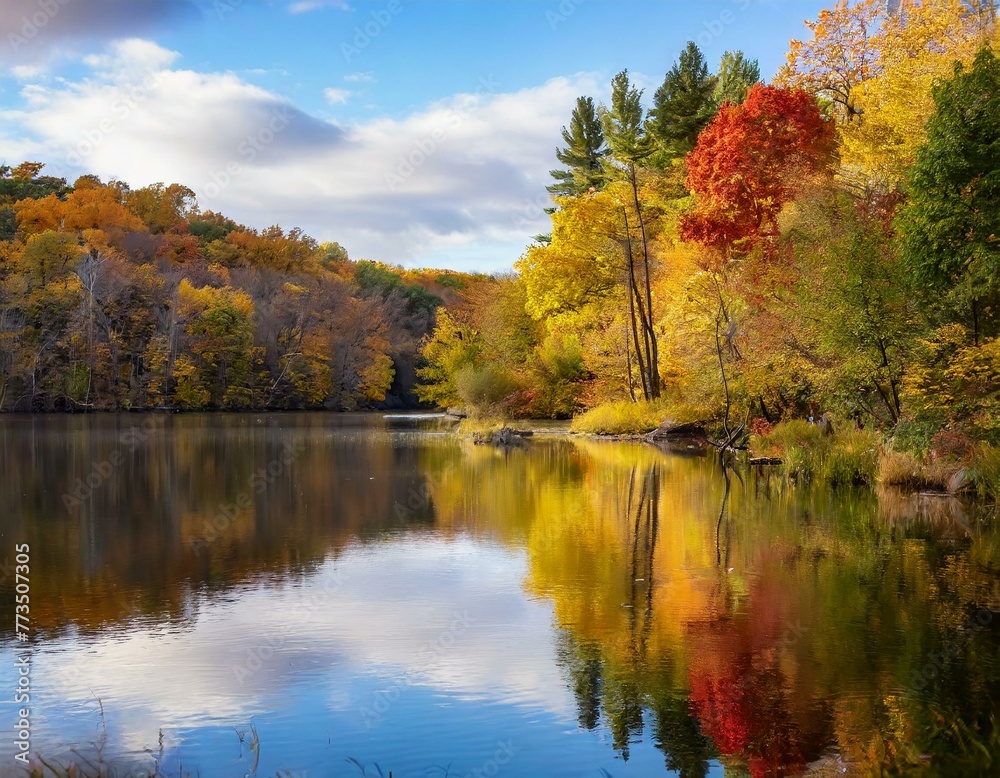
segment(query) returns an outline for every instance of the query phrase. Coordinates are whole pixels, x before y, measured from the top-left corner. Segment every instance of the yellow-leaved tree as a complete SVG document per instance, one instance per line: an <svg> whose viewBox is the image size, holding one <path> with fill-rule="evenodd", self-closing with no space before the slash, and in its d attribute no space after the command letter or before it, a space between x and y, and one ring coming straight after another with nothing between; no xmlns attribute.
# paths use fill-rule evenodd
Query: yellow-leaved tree
<svg viewBox="0 0 1000 778"><path fill-rule="evenodd" d="M964 0L903 0L896 12L887 16L878 35L879 66L876 74L853 88L852 100L862 115L862 121L841 128L844 173L848 180L877 191L890 192L900 186L919 146L924 142L926 122L934 112L933 87L951 76L956 60L968 65L983 44L995 39L995 20L977 3Z"/></svg>

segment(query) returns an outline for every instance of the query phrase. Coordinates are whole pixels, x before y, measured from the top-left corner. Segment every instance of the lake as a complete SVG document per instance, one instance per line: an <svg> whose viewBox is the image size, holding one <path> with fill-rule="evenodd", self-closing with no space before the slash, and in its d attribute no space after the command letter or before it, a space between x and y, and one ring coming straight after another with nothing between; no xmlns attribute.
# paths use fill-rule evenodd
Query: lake
<svg viewBox="0 0 1000 778"><path fill-rule="evenodd" d="M950 760L992 751L1000 718L1000 536L988 512L943 497L791 486L765 472L725 473L712 458L694 451L666 452L647 445L537 434L527 448L507 451L461 442L441 416L307 414L0 416L2 612L0 775L17 775L18 658L30 663L30 749L55 767L78 763L86 775L323 776L589 776L864 774L886 768L949 769ZM15 544L30 547L30 639L15 640Z"/></svg>

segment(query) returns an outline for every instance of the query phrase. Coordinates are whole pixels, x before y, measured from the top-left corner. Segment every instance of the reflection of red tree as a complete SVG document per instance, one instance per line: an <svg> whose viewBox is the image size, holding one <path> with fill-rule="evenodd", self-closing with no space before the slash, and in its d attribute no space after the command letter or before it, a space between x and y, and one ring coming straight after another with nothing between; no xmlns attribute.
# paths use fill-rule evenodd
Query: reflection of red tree
<svg viewBox="0 0 1000 778"><path fill-rule="evenodd" d="M804 736L792 712L784 675L777 665L783 647L790 647L797 638L790 624L798 622L789 616L795 611L789 600L789 589L776 580L765 578L753 581L746 604L747 611L692 628L689 633L692 660L689 669L691 700L705 733L713 739L720 753L747 763L753 776L791 775L799 773L806 762L804 752L811 751L809 735ZM733 602L723 594L717 613L732 612Z"/></svg>
<svg viewBox="0 0 1000 778"><path fill-rule="evenodd" d="M752 776L788 775L798 773L805 762L800 747L798 730L789 713L781 674L774 668L756 665L751 655L743 654L729 672L713 677L711 672L693 673L690 679L692 702L705 732L712 738L722 755L737 757L748 762Z"/></svg>

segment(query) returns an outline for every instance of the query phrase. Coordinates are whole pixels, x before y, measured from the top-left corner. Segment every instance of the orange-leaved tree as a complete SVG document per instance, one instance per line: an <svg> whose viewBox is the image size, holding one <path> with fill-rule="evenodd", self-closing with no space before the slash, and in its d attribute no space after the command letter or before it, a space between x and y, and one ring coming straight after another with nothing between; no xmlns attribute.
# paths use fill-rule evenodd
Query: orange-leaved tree
<svg viewBox="0 0 1000 778"><path fill-rule="evenodd" d="M759 84L754 86L743 105L724 105L715 120L703 131L694 150L687 158L688 186L698 202L695 209L681 218L680 233L684 240L715 248L751 249L763 239L777 235L777 217L781 210L794 196L797 186L810 175L820 172L827 165L833 137L832 127L823 117L814 98L803 90L789 90Z"/></svg>

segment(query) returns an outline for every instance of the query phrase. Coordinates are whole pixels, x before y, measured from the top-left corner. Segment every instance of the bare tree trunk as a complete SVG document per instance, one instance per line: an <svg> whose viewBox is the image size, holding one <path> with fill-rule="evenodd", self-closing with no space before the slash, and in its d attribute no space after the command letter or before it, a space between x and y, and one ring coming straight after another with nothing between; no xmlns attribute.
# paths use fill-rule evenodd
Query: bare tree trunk
<svg viewBox="0 0 1000 778"><path fill-rule="evenodd" d="M176 353L176 337L177 309L179 305L179 285L174 294L173 304L171 305L170 318L168 327L167 362L165 366L164 373L163 401L165 405L169 405L170 401L170 392L174 365Z"/></svg>
<svg viewBox="0 0 1000 778"><path fill-rule="evenodd" d="M647 360L650 372L651 395L654 400L660 396L658 365L658 346L653 324L654 319L651 292L651 280L650 276L648 242L640 202L638 196L636 170L634 162L630 166L630 176L635 207L640 230L645 280L646 309L648 314L647 328L651 354Z"/></svg>
<svg viewBox="0 0 1000 778"><path fill-rule="evenodd" d="M639 302L639 312L642 317L641 304L641 298L638 294L634 269L634 259L631 247L631 237L627 214L627 212L623 206L623 215L625 220L628 269L628 285L630 314L635 344L636 357L641 379L644 399L648 401L650 397L650 391L647 374L639 344L638 325L636 319L636 303ZM643 330L645 334L645 325L643 316Z"/></svg>
<svg viewBox="0 0 1000 778"><path fill-rule="evenodd" d="M721 373L725 395L725 403L724 430L727 441L731 436L729 425L731 406L731 402L728 379L724 363L720 334L720 330L723 314L720 306L720 310L716 317L715 330L715 336L717 355Z"/></svg>
<svg viewBox="0 0 1000 778"><path fill-rule="evenodd" d="M635 393L634 381L632 371L629 331L629 327L625 326L626 346L625 352L626 362L629 396L634 404L637 400ZM0 395L0 409L2 409L2 395Z"/></svg>

